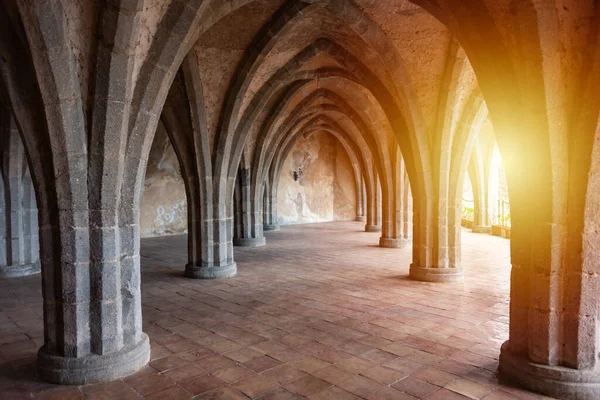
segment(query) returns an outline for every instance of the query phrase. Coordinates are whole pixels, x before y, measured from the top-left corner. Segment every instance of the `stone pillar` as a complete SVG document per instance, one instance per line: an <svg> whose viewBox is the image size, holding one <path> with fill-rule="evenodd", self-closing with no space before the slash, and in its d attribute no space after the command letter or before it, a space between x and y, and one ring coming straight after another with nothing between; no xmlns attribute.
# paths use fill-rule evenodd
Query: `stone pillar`
<svg viewBox="0 0 600 400"><path fill-rule="evenodd" d="M365 227L365 232L381 232L382 229L381 224L381 188L378 175L373 167L374 181L374 186L373 184L372 192L368 198L367 204L368 208L367 211L367 223Z"/></svg>
<svg viewBox="0 0 600 400"><path fill-rule="evenodd" d="M357 183L357 193L356 216L355 220L359 222L366 222L365 207L365 192L366 192L363 174L360 174Z"/></svg>
<svg viewBox="0 0 600 400"><path fill-rule="evenodd" d="M407 234L408 231L405 225L408 219L407 213L408 193L406 190L408 177L405 166L398 149L394 157L395 168L392 172L393 186L393 219L391 232L386 235L384 234L380 239L380 246L388 248L403 248L410 244L410 240Z"/></svg>
<svg viewBox="0 0 600 400"><path fill-rule="evenodd" d="M412 241L413 227L413 197L411 189L410 182L408 176L408 174L405 170L404 176L404 180L403 195L405 200L403 204L404 208L403 209L404 224L403 225L404 230L403 232L403 236L407 241Z"/></svg>
<svg viewBox="0 0 600 400"><path fill-rule="evenodd" d="M528 389L559 399L591 400L600 398L600 214L600 134L597 130L597 107L595 117L588 127L581 127L572 135L582 134L579 141L568 150L576 155L569 160L569 168L572 172L561 188L569 193L569 201L560 215L555 217L555 204L549 195L541 196L542 188L551 188L551 177L546 168L541 174L533 161L526 169L508 164L511 189L511 204L512 231L511 238L511 274L509 339L502 345L499 360L499 370L502 377L518 383ZM597 84L592 90L597 91Z"/></svg>
<svg viewBox="0 0 600 400"><path fill-rule="evenodd" d="M277 187L276 183L272 181L270 175L265 182L263 206L264 210L263 219L263 232L270 231L280 231L280 226L278 222L277 207Z"/></svg>
<svg viewBox="0 0 600 400"><path fill-rule="evenodd" d="M236 276L237 268L233 254L233 232L234 228L233 219L233 189L235 177L228 179L215 179L206 176L207 190L201 193L207 210L201 214L202 225L200 237L196 238L196 243L201 246L201 260L191 260L186 267L185 275L191 278L210 279ZM219 196L219 192L223 193L223 197Z"/></svg>
<svg viewBox="0 0 600 400"><path fill-rule="evenodd" d="M174 96L170 93L162 113L161 120L175 150L186 187L188 214L188 262L185 268L185 277L200 279L210 279L234 276L237 272L237 267L233 257L234 213L233 199L237 173L237 167L232 177L223 172L214 172L210 157L209 144L201 135L202 129L193 129L189 124L189 117L185 114L187 107L176 102L182 96ZM196 81L189 89L188 93L195 93L200 82ZM186 59L184 66L188 69L190 60ZM199 146L202 150L197 154L195 146ZM190 75L190 79L198 79L197 75ZM193 102L197 101L197 97L190 95ZM196 110L200 106L194 106ZM174 83L172 90L176 87Z"/></svg>
<svg viewBox="0 0 600 400"><path fill-rule="evenodd" d="M469 175L472 184L474 199L474 219L472 231L475 233L491 233L491 223L488 210L489 200L489 167L486 169L484 163L490 164L490 160L482 160L477 149L475 149L471 157L469 165Z"/></svg>
<svg viewBox="0 0 600 400"><path fill-rule="evenodd" d="M0 11L0 23L3 27L3 61L1 79L27 153L37 198L44 325L44 342L37 355L38 377L53 383L76 385L119 379L140 369L150 360L149 338L142 332L139 258L139 210L132 204L139 201L145 167L144 140L152 137L140 133L143 118L133 117L129 123L129 111L142 109L139 114L151 119L155 116L147 107L131 105L134 91L132 84L135 48L141 2L112 2L98 20L98 29L104 33L84 45L96 49L90 57L73 52L64 1L19 3L10 18ZM32 240L34 219L33 212L21 214L23 236ZM28 210L33 209L32 192L26 188L20 192ZM78 75L82 65L90 65L89 74ZM2 174L10 181L14 174ZM140 179L127 179L139 173ZM81 88L94 87L92 93Z"/></svg>
<svg viewBox="0 0 600 400"><path fill-rule="evenodd" d="M454 282L464 280L464 271L460 264L460 226L461 204L460 197L450 196L446 191L447 185L438 196L428 197L421 189L414 199L413 208L413 261L410 267L410 277L416 280L430 282ZM447 183L439 182L443 185Z"/></svg>
<svg viewBox="0 0 600 400"><path fill-rule="evenodd" d="M16 126L11 117L10 128L1 140L0 146L2 153L2 165L0 165L2 179L0 196L2 196L0 203L0 272L0 277L16 277L40 273L38 234L37 209L32 181L27 165L24 149Z"/></svg>
<svg viewBox="0 0 600 400"><path fill-rule="evenodd" d="M234 230L233 244L236 246L249 247L255 247L264 246L266 242L263 232L263 223L262 219L263 211L262 196L256 196L256 200L252 201L251 197L254 192L263 193L264 191L259 188L252 188L250 182L250 170L245 168L240 168L238 174L234 191L234 209L235 213L234 222L235 229Z"/></svg>
<svg viewBox="0 0 600 400"><path fill-rule="evenodd" d="M149 361L150 347L148 338L142 331L141 308L139 242L139 224L110 225L118 222L108 216L113 212L72 210L41 209L40 214L41 222L40 239L43 268L45 338L44 346L38 351L38 372L43 379L60 384L84 384L117 379L137 371ZM94 225L103 220L102 224L90 229L90 222Z"/></svg>

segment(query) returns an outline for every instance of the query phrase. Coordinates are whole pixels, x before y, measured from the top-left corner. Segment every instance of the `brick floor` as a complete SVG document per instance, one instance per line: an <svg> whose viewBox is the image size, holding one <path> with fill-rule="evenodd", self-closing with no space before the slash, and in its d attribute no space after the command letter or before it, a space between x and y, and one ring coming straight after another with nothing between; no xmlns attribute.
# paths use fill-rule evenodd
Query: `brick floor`
<svg viewBox="0 0 600 400"><path fill-rule="evenodd" d="M446 284L419 283L407 279L411 249L384 249L376 246L380 234L362 232L364 224L349 221L288 227L267 234L268 245L261 248L235 248L239 274L231 279L205 281L183 278L187 255L185 235L142 240L142 263L144 331L152 338L152 364L133 376L112 383L80 387L65 387L43 383L35 379L35 355L43 340L40 276L0 281L0 398L190 398L196 394L199 398L298 398L303 394L315 399L336 398L402 399L427 398L539 399L544 398L498 382L496 372L500 344L507 338L509 279L509 242L505 239L463 232L463 262L466 277L464 283Z"/></svg>

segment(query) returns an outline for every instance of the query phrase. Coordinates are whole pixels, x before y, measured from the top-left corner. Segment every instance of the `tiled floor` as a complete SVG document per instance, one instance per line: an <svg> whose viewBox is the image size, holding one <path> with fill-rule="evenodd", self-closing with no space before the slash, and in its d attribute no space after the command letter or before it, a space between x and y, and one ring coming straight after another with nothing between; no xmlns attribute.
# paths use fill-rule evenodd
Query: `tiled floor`
<svg viewBox="0 0 600 400"><path fill-rule="evenodd" d="M235 278L209 281L185 279L182 274L186 260L186 237L151 238L142 241L143 308L144 326L152 341L152 363L142 371L121 381L82 387L60 387L35 380L35 354L42 342L42 321L39 277L0 280L0 399L32 398L55 399L186 399L196 395L200 399L290 399L306 397L313 399L460 399L471 398L491 400L520 398L539 399L536 395L499 383L495 374L500 344L506 339L509 284L509 241L500 238L463 232L463 263L467 272L464 284L427 284L407 279L411 249L384 249L376 247L379 234L362 232L362 223L346 222L287 227L268 235L266 248L236 249L239 273Z"/></svg>

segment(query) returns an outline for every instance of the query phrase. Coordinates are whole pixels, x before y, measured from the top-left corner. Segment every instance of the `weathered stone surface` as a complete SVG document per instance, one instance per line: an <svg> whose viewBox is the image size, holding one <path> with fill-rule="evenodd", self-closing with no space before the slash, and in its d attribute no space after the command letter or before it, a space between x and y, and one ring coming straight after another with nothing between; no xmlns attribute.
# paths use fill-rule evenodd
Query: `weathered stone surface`
<svg viewBox="0 0 600 400"><path fill-rule="evenodd" d="M57 356L46 351L43 346L38 353L38 372L42 379L55 384L72 385L81 385L114 380L135 373L147 364L150 359L150 345L148 337L142 333L142 338L134 347L125 347L117 352L104 355L90 355L74 358Z"/></svg>
<svg viewBox="0 0 600 400"><path fill-rule="evenodd" d="M441 283L448 282L456 282L464 280L464 272L462 267L444 268L432 268L417 266L411 263L410 270L410 277L415 280L427 282L437 282Z"/></svg>
<svg viewBox="0 0 600 400"><path fill-rule="evenodd" d="M280 225L295 223L305 223L340 220L350 220L355 217L356 201L356 186L348 157L343 149L332 136L322 133L317 133L297 142L290 152L284 165L278 188L278 201L277 206Z"/></svg>
<svg viewBox="0 0 600 400"><path fill-rule="evenodd" d="M381 232L382 230L381 226L377 225L371 225L367 224L365 227L365 231L368 232Z"/></svg>
<svg viewBox="0 0 600 400"><path fill-rule="evenodd" d="M0 277L17 277L40 273L38 213L33 184L30 171L27 165L26 154L13 118L5 107L0 104L0 267Z"/></svg>
<svg viewBox="0 0 600 400"><path fill-rule="evenodd" d="M205 279L209 279L224 278L228 277L235 276L237 272L237 267L236 263L232 263L219 266L201 266L187 265L185 269L185 275L190 278Z"/></svg>
<svg viewBox="0 0 600 400"><path fill-rule="evenodd" d="M187 219L187 204L185 188L179 169L179 163L169 139L161 125L157 132L150 153L144 183L144 189L140 213L141 238L169 234L176 234L187 233L188 226Z"/></svg>
<svg viewBox="0 0 600 400"><path fill-rule="evenodd" d="M502 375L522 375L521 384L560 397L585 398L596 395L596 373L599 363L599 277L600 153L598 123L600 92L599 14L595 2L570 0L475 0L468 3L437 0L231 1L117 0L86 5L82 0L4 1L0 10L0 66L1 140L20 135L38 208L39 259L43 276L44 351L39 355L41 368L57 356L78 368L95 359L116 375L90 374L100 380L115 378L133 369L119 364L119 355L143 346L139 243L142 232L188 231L188 276L200 279L235 275L234 238L261 242L266 227L275 226L294 212L306 221L328 219L366 217L366 230L381 230L381 245L393 245L401 239L413 240L411 277L427 281L457 281L463 277L461 247L462 187L468 173L474 192L473 218L476 229L491 225L495 213L490 196L490 150L497 143L504 160L510 194L512 283L510 297L510 338L499 364ZM14 266L35 264L35 213L22 205L21 198L34 199L23 190L25 157L16 157L12 144L6 157L3 152L0 264ZM177 227L160 221L149 228L141 201L148 161L152 170L157 163L151 151L155 133L163 127L173 145L181 174L180 185L167 185L158 202L177 203ZM335 137L347 160L316 165L333 154L306 162L311 152L292 149L321 135ZM308 198L308 185L291 194L289 204L276 204L286 194L291 172L301 173L316 186ZM157 189L166 181L149 176L149 208L156 210ZM54 382L77 380L58 362ZM187 214L184 218L182 185L185 191ZM289 153L297 163L285 166Z"/></svg>

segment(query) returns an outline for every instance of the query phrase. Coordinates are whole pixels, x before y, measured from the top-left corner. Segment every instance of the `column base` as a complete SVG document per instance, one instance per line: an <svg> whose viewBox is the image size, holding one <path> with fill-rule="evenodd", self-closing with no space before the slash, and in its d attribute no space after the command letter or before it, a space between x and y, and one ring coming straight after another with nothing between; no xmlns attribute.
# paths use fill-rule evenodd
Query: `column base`
<svg viewBox="0 0 600 400"><path fill-rule="evenodd" d="M415 280L426 282L458 282L463 280L464 276L464 272L462 267L450 268L433 268L416 266L411 263L410 270L410 277Z"/></svg>
<svg viewBox="0 0 600 400"><path fill-rule="evenodd" d="M366 220L366 216L356 216L355 219L355 221L361 222L365 222Z"/></svg>
<svg viewBox="0 0 600 400"><path fill-rule="evenodd" d="M6 278L19 277L37 274L41 271L39 262L35 263L11 266L0 266L0 278Z"/></svg>
<svg viewBox="0 0 600 400"><path fill-rule="evenodd" d="M265 237L262 237L258 238L234 238L233 240L233 244L234 246L245 247L258 247L266 245L266 241Z"/></svg>
<svg viewBox="0 0 600 400"><path fill-rule="evenodd" d="M492 227L490 226L473 226L472 231L474 233L482 233L491 234L492 232Z"/></svg>
<svg viewBox="0 0 600 400"><path fill-rule="evenodd" d="M263 231L279 231L280 229L280 225L278 224L266 224L264 225L263 226Z"/></svg>
<svg viewBox="0 0 600 400"><path fill-rule="evenodd" d="M93 354L78 358L63 357L46 353L43 346L38 352L37 363L38 374L42 379L55 384L68 385L82 385L116 380L136 372L147 364L150 359L150 346L148 336L142 332L142 338L138 344L107 355L97 355Z"/></svg>
<svg viewBox="0 0 600 400"><path fill-rule="evenodd" d="M366 225L365 228L365 232L381 232L382 229L381 226L373 225Z"/></svg>
<svg viewBox="0 0 600 400"><path fill-rule="evenodd" d="M404 248L411 243L409 239L399 238L387 238L381 237L380 240L379 245L380 247L389 248Z"/></svg>
<svg viewBox="0 0 600 400"><path fill-rule="evenodd" d="M600 399L600 370L577 370L565 367L537 364L524 357L510 351L510 344L507 340L502 346L499 361L499 370L501 377L517 383L530 390L556 398L579 400Z"/></svg>
<svg viewBox="0 0 600 400"><path fill-rule="evenodd" d="M211 279L231 277L237 275L237 266L235 262L231 262L231 264L222 266L196 266L188 264L185 271L185 276L189 278L200 279Z"/></svg>

